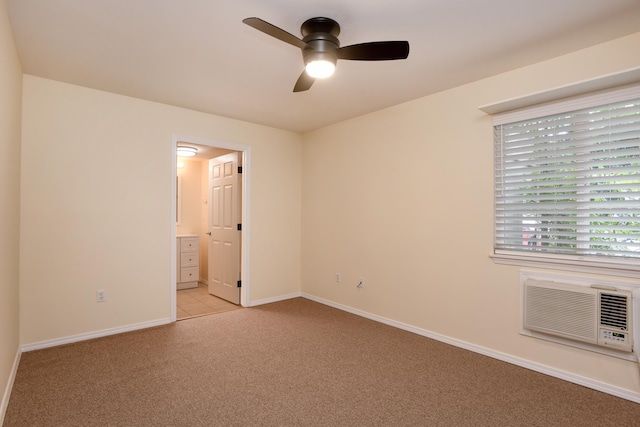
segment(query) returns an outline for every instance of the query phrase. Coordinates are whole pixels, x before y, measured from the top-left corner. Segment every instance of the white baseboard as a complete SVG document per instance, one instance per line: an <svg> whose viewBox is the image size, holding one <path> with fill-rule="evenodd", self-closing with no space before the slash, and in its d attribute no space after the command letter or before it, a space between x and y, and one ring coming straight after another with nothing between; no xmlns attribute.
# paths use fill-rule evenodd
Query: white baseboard
<svg viewBox="0 0 640 427"><path fill-rule="evenodd" d="M253 307L265 304L282 301L290 299L297 298L303 296L303 294L299 292L290 294L274 297L257 300L250 301L249 307Z"/></svg>
<svg viewBox="0 0 640 427"><path fill-rule="evenodd" d="M42 341L21 346L21 351L25 352L57 346L106 336L143 329L167 324L172 322L169 318L164 318L153 321L145 322L119 327L107 329L55 339Z"/></svg>
<svg viewBox="0 0 640 427"><path fill-rule="evenodd" d="M146 322L114 328L107 329L81 334L49 340L42 341L24 345L20 348L21 352L25 352L52 347L96 338L153 327L171 323L170 318L166 318L153 321ZM303 296L298 292L290 294L258 300L251 301L250 307L286 300Z"/></svg>
<svg viewBox="0 0 640 427"><path fill-rule="evenodd" d="M0 425L3 425L6 412L8 406L9 400L19 364L20 359L22 352L18 347L14 361L11 372L6 385L2 399L0 403Z"/></svg>
<svg viewBox="0 0 640 427"><path fill-rule="evenodd" d="M302 292L301 296L310 300L391 326L458 347L496 359L583 386L634 402L640 404L640 393L638 393L587 378L534 362L463 341L455 339L380 316L376 315L331 301L308 294Z"/></svg>
<svg viewBox="0 0 640 427"><path fill-rule="evenodd" d="M57 346L116 334L163 325L171 322L169 318L140 323L121 327L107 329L49 340L42 341L21 346L21 351L25 352ZM270 303L277 302L294 298L301 297L301 293L297 292L291 294L258 300L251 301L249 307L257 306Z"/></svg>

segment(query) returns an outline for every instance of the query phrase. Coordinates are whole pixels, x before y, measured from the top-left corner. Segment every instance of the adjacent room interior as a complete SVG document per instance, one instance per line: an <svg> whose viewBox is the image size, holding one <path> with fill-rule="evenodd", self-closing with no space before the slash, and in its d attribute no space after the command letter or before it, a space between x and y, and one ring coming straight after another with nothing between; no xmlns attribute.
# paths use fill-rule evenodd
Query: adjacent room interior
<svg viewBox="0 0 640 427"><path fill-rule="evenodd" d="M241 247L240 242L241 228L242 161L243 153L226 149L190 143L186 141L179 141L177 145L176 216L176 276L177 308L176 321L193 317L218 313L240 308L238 283L241 279L240 271ZM217 234L224 232L214 225L219 222L216 218L220 218L220 222L237 229L230 232L237 238L236 244L224 253L213 253L220 245L221 239ZM225 170L224 165L230 165L225 169L235 175L234 188L225 183L215 184L217 170ZM219 194L224 186L228 194L228 202L235 203L235 209L226 209L220 205ZM227 211L233 215L227 221L223 215ZM227 275L231 278L225 281L217 278ZM217 211L212 210L218 205ZM225 282L231 285L225 287Z"/></svg>

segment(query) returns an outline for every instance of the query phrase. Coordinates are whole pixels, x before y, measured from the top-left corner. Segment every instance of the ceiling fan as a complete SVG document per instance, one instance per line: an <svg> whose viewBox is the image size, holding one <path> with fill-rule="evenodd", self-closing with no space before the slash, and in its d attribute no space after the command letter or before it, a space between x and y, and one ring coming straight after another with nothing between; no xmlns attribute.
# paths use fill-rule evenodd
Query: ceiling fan
<svg viewBox="0 0 640 427"><path fill-rule="evenodd" d="M333 74L337 59L368 61L407 59L409 52L409 43L405 41L380 41L357 44L341 47L337 37L340 32L340 27L337 22L329 18L317 17L306 20L301 27L302 39L295 36L259 18L251 17L243 20L244 23L262 32L301 49L305 65L305 69L296 82L293 91L298 92L309 90L316 78L328 77Z"/></svg>

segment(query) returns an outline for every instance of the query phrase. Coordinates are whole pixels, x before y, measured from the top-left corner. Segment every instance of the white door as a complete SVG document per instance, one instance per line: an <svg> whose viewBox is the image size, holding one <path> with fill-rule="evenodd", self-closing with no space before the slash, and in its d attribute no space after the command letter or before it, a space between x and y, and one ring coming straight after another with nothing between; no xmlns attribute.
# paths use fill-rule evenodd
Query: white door
<svg viewBox="0 0 640 427"><path fill-rule="evenodd" d="M241 239L240 222L240 185L238 169L238 153L232 153L209 160L209 217L208 224L210 233L208 247L208 287L209 293L236 304L240 304L240 245Z"/></svg>

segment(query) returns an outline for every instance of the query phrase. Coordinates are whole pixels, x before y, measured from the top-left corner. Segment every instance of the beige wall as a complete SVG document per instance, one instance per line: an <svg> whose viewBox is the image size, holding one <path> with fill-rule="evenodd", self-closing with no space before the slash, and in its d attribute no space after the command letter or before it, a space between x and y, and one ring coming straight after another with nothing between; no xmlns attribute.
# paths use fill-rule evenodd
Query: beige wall
<svg viewBox="0 0 640 427"><path fill-rule="evenodd" d="M177 169L177 175L181 177L182 215L180 225L176 227L176 235L191 234L201 235L201 209L202 201L201 197L202 193L201 184L202 165L200 161L180 159L184 167Z"/></svg>
<svg viewBox="0 0 640 427"><path fill-rule="evenodd" d="M10 379L13 365L18 353L19 337L19 257L20 155L22 73L20 63L15 48L8 19L4 0L0 0L0 7L0 215L0 400L0 424L4 413L4 407L6 403L5 388Z"/></svg>
<svg viewBox="0 0 640 427"><path fill-rule="evenodd" d="M200 279L205 281L208 285L208 235L204 234L204 233L208 232L208 205L203 202L208 200L208 160L201 163L200 188L201 192L200 195L200 224L201 236L199 241L200 247L199 256L200 254L199 265L199 269Z"/></svg>
<svg viewBox="0 0 640 427"><path fill-rule="evenodd" d="M488 256L492 251L493 188L492 119L479 110L479 106L611 73L640 65L639 33L612 42L446 91L305 134L303 153L303 292L328 301L404 323L463 342L635 392L640 392L638 370L634 363L568 347L519 336L519 268L494 264ZM365 288L356 289L358 277L365 277ZM335 283L335 272L342 274L342 283Z"/></svg>
<svg viewBox="0 0 640 427"><path fill-rule="evenodd" d="M250 301L287 295L300 290L301 137L293 133L25 75L23 101L22 205L20 235L21 239L21 320L20 342L24 345L86 333L165 319L170 316L170 265L174 261L170 253L171 211L174 207L170 189L172 181L172 133L248 145L251 149L251 194ZM107 302L99 304L94 301L96 289L105 289Z"/></svg>
<svg viewBox="0 0 640 427"><path fill-rule="evenodd" d="M202 215L206 210L206 179L202 178L208 174L206 163L199 160L191 160L182 158L177 161L183 166L177 168L177 175L181 177L182 193L182 217L181 224L176 227L176 231L177 235L181 235L194 234L199 236L199 279L206 279L208 274L208 247L205 233L206 231L206 223L207 217Z"/></svg>

